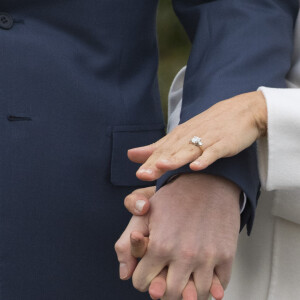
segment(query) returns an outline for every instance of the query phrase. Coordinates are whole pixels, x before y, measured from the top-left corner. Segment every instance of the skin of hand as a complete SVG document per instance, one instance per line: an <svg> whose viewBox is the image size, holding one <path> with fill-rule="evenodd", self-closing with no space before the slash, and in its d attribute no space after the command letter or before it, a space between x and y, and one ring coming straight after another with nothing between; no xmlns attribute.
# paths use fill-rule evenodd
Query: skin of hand
<svg viewBox="0 0 300 300"><path fill-rule="evenodd" d="M166 171L176 169L190 162L190 168L195 171L202 170L220 158L234 156L251 145L260 137L266 135L267 131L267 108L265 99L262 92L258 91L239 95L230 99L219 102L204 112L182 124L177 126L174 130L158 141L150 145L129 150L128 155L129 159L134 162L141 163L142 165L137 172L137 177L142 180L149 181L157 179L163 175ZM202 138L203 146L199 147L189 143L190 139L194 136Z"/></svg>
<svg viewBox="0 0 300 300"><path fill-rule="evenodd" d="M134 231L130 234L131 251L131 255L136 258L141 258L146 254L149 238L144 236L142 233ZM149 288L149 292L151 299L156 300L161 299L166 292L166 288L167 268L165 268L157 277L153 279L151 283ZM210 293L215 300L222 300L224 296L224 290L216 274L214 272L212 284L210 289ZM197 291L192 276L191 276L188 283L184 289L182 295L183 300L197 300Z"/></svg>
<svg viewBox="0 0 300 300"><path fill-rule="evenodd" d="M197 300L204 300L208 298L214 271L225 289L230 277L232 262L235 254L240 225L239 204L240 189L233 183L223 178L204 174L185 174L160 189L151 199L151 210L144 216L133 216L128 226L116 244L116 250L120 264L120 278L129 279L133 272L133 284L139 291L147 291L152 281L167 267L166 291L162 299L167 300L180 300L182 292L189 282L192 274L197 291ZM130 236L135 230L150 238L146 253L137 266L137 260L131 254Z"/></svg>
<svg viewBox="0 0 300 300"><path fill-rule="evenodd" d="M151 187L138 189L134 191L124 199L124 204L128 211L137 216L145 215L149 211L150 205L149 199L155 194L156 189L155 185ZM141 258L146 254L149 238L144 236L141 232L135 231L130 234L131 250L131 255L136 258ZM149 293L151 298L156 300L162 298L166 290L167 267L151 282L149 289ZM222 300L224 296L224 290L216 274L214 272L213 281L210 289L210 293L214 299L218 300ZM192 277L191 277L187 285L184 290L182 295L184 300L197 300L197 291L194 283Z"/></svg>

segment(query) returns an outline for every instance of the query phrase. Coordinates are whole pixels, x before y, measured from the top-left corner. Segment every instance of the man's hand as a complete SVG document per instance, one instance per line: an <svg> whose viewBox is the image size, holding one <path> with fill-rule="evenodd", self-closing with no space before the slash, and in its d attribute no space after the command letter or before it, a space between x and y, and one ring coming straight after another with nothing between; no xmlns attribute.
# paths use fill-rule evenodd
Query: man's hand
<svg viewBox="0 0 300 300"><path fill-rule="evenodd" d="M156 186L151 186L153 187L150 187L138 189L134 191L125 198L124 203L124 204L128 211L132 213L133 215L140 216L144 215L149 212L150 204L149 199L154 195L156 191Z"/></svg>
<svg viewBox="0 0 300 300"><path fill-rule="evenodd" d="M187 174L181 176L158 191L151 200L151 208L150 213L143 217L133 217L127 228L116 245L117 252L124 279L129 278L137 263L130 254L130 246L129 242L132 231L139 231L145 236L149 235L148 250L138 265L133 275L133 284L139 291L146 291L154 278L164 269L168 266L167 287L164 299L181 299L181 295L192 274L197 290L198 300L207 299L211 286L214 270L224 288L228 285L231 269L232 261L235 254L239 228L239 187L223 178L201 174Z"/></svg>
<svg viewBox="0 0 300 300"><path fill-rule="evenodd" d="M134 215L140 216L146 214L150 208L150 204L149 199L155 194L156 188L155 186L151 187L138 189L134 191L129 195L125 198L124 203L125 207ZM144 235L137 231L133 231L130 236L131 250L131 255L136 258L142 258L145 254L147 250L149 239L148 237L144 237ZM149 293L151 298L155 300L157 299L161 299L165 293L166 289L167 267L151 282L149 289ZM214 299L218 300L222 300L224 296L224 290L218 278L214 272L213 281L210 289L210 293ZM189 282L185 288L182 294L183 300L197 300L197 291L192 277L191 275Z"/></svg>
<svg viewBox="0 0 300 300"><path fill-rule="evenodd" d="M131 249L131 253L133 257L137 258L141 258L146 254L149 238L145 237L139 232L132 232L130 237ZM166 291L167 268L165 268L157 277L153 279L150 285L149 289L149 293L152 299L156 300L161 299L164 295ZM214 272L213 280L210 289L210 293L215 300L222 300L224 296L224 290L218 278ZM197 300L197 292L194 281L192 276L191 276L188 283L184 289L182 295L183 300Z"/></svg>

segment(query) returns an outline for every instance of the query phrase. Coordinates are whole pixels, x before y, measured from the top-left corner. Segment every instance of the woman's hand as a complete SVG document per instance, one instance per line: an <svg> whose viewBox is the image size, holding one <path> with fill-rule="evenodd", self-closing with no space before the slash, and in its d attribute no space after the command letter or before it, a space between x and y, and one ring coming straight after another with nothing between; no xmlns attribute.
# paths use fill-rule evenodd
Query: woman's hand
<svg viewBox="0 0 300 300"><path fill-rule="evenodd" d="M133 215L140 216L147 214L150 207L149 199L155 194L155 187L153 187L138 189L126 197L124 201L125 206ZM132 231L130 237L131 255L136 258L141 258L146 254L149 238L144 236L141 232L137 231ZM149 293L152 299L161 299L165 293L167 288L166 283L168 271L166 267L151 283L149 289ZM224 296L224 290L216 274L214 274L210 291L211 295L217 300L222 300ZM191 277L182 294L183 300L197 300L197 291L192 277Z"/></svg>
<svg viewBox="0 0 300 300"><path fill-rule="evenodd" d="M267 134L267 109L265 99L261 92L251 92L234 97L228 100L221 101L202 113L182 124L177 126L173 131L155 143L150 145L129 150L128 155L129 159L134 162L143 164L137 172L137 177L142 180L151 181L156 179L163 175L166 171L176 169L190 162L190 168L195 171L204 169L217 160L223 157L229 157L237 154L248 147L260 137ZM203 146L199 147L189 143L193 135L202 138Z"/></svg>

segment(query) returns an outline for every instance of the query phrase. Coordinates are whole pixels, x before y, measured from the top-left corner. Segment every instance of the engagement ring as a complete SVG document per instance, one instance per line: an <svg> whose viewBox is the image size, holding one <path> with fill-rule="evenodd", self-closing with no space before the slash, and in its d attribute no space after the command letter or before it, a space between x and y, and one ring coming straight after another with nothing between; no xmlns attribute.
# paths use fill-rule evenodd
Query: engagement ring
<svg viewBox="0 0 300 300"><path fill-rule="evenodd" d="M194 145L198 147L201 147L203 145L202 140L200 137L194 136L190 141L189 143Z"/></svg>

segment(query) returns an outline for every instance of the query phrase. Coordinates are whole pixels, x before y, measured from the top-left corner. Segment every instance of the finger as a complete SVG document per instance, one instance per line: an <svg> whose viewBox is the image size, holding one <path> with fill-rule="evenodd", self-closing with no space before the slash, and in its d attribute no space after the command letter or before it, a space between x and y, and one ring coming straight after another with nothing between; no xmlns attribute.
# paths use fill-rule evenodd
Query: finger
<svg viewBox="0 0 300 300"><path fill-rule="evenodd" d="M151 283L154 278L164 269L167 264L166 258L162 256L158 253L154 254L151 250L150 242L146 253L143 258L142 258L134 271L132 278L133 284L134 287L138 290L142 292L144 292L148 290Z"/></svg>
<svg viewBox="0 0 300 300"><path fill-rule="evenodd" d="M129 159L133 162L138 163L144 163L152 154L155 150L156 148L155 144L151 144L151 145L141 147L130 149L128 150L127 155Z"/></svg>
<svg viewBox="0 0 300 300"><path fill-rule="evenodd" d="M161 299L164 295L166 290L166 286L167 268L164 268L162 272L156 277L152 280L152 281L149 288L149 292L151 299L156 300Z"/></svg>
<svg viewBox="0 0 300 300"><path fill-rule="evenodd" d="M136 267L137 263L137 259L131 255L130 243L127 243L124 239L120 238L115 245L115 251L116 251L119 263L119 276L121 280L125 280L129 279L132 275L133 272Z"/></svg>
<svg viewBox="0 0 300 300"><path fill-rule="evenodd" d="M152 181L157 179L161 177L168 169L168 167L165 168L167 169L159 168L156 166L156 162L160 160L163 156L165 158L173 156L176 152L180 149L178 143L174 142L171 148L170 147L168 148L162 147L156 150L139 169L136 174L139 179L146 181Z"/></svg>
<svg viewBox="0 0 300 300"><path fill-rule="evenodd" d="M165 137L164 137L152 144L141 147L133 148L134 149L129 149L127 155L128 153L128 158L132 161L138 163L144 163L151 155L154 151L164 143L167 137L166 135Z"/></svg>
<svg viewBox="0 0 300 300"><path fill-rule="evenodd" d="M135 191L126 197L124 201L124 204L128 211L134 215L143 215L147 213L149 209L150 205L149 199L154 195L156 188L157 187L148 187L150 188L139 189Z"/></svg>
<svg viewBox="0 0 300 300"><path fill-rule="evenodd" d="M190 164L190 168L194 171L197 171L205 169L217 160L223 157L225 157L226 153L224 144L220 142L217 143L205 149L202 155L193 162Z"/></svg>
<svg viewBox="0 0 300 300"><path fill-rule="evenodd" d="M166 291L166 286L167 286L166 282L167 272L167 268L165 268L151 283L149 288L149 292L150 296L153 300L160 299L163 297ZM185 288L184 289L182 294L183 300L197 300L197 292L193 279L193 277L191 276ZM220 299L215 299L218 300Z"/></svg>
<svg viewBox="0 0 300 300"><path fill-rule="evenodd" d="M192 272L191 265L189 264L182 263L177 261L177 262L170 264L169 269L168 267L167 284L167 289L163 299L170 300L181 300L182 298L183 291L187 285Z"/></svg>
<svg viewBox="0 0 300 300"><path fill-rule="evenodd" d="M199 147L191 144L187 141L185 137L181 137L176 140L174 136L170 136L161 147L157 148L147 160L139 169L137 173L137 177L142 180L155 180L162 176L166 171L177 169L182 166L197 159L202 153L203 151L202 147Z"/></svg>
<svg viewBox="0 0 300 300"><path fill-rule="evenodd" d="M220 281L216 274L214 272L212 284L210 289L210 293L215 300L222 300L224 296L224 291L223 286L222 286Z"/></svg>
<svg viewBox="0 0 300 300"><path fill-rule="evenodd" d="M193 278L193 276L191 276L188 282L188 283L184 289L182 296L183 296L183 300L197 300L197 291Z"/></svg>
<svg viewBox="0 0 300 300"><path fill-rule="evenodd" d="M161 177L167 170L163 170L159 169L155 166L145 166L143 165L137 172L136 174L137 178L143 181L153 181Z"/></svg>
<svg viewBox="0 0 300 300"><path fill-rule="evenodd" d="M198 158L202 154L203 150L199 147L194 145L188 144L183 146L179 149L177 151L174 155L170 156L163 155L154 162L156 167L160 169L167 170L173 170L185 165L188 163L193 161Z"/></svg>
<svg viewBox="0 0 300 300"><path fill-rule="evenodd" d="M155 164L157 160L160 156L161 155L160 152L154 152L147 160L138 170L136 174L136 175L140 180L147 181L151 181L155 180L163 175L166 171L160 170L162 169L157 168Z"/></svg>
<svg viewBox="0 0 300 300"><path fill-rule="evenodd" d="M199 300L207 300L209 296L209 293L213 278L213 268L212 268L208 266L204 266L200 267L196 270L195 271L193 275L195 284L196 285L197 293L198 297L196 298Z"/></svg>
<svg viewBox="0 0 300 300"><path fill-rule="evenodd" d="M231 275L232 265L233 259L229 259L228 262L218 266L216 266L215 271L216 275L218 278L224 290L226 289L229 283Z"/></svg>
<svg viewBox="0 0 300 300"><path fill-rule="evenodd" d="M145 254L146 253L148 244L149 238L145 237L144 236L142 233L135 231L133 232L132 232L130 236L131 248L131 255L136 258L142 258Z"/></svg>
<svg viewBox="0 0 300 300"><path fill-rule="evenodd" d="M115 250L120 264L119 267L120 278L123 280L127 280L132 276L133 272L136 267L137 263L137 259L131 255L130 233L134 231L140 231L145 237L149 234L147 226L145 221L146 217L133 217L129 223L127 227L115 245Z"/></svg>
<svg viewBox="0 0 300 300"><path fill-rule="evenodd" d="M136 174L137 177L142 180L147 181L152 181L162 176L166 171L165 169L165 171L156 167L156 163L159 158L163 156L168 157L176 153L180 147L180 142L175 135L171 133L162 145L159 146L144 163L139 169Z"/></svg>

